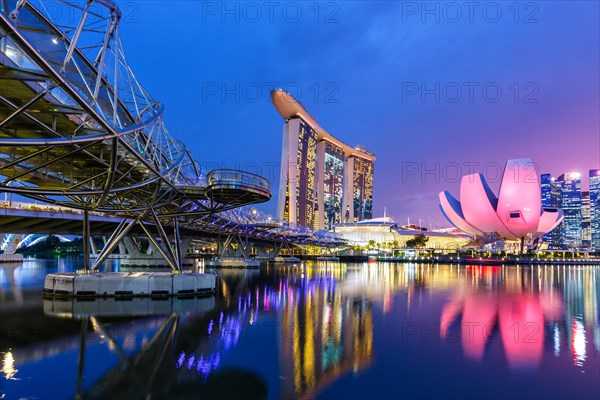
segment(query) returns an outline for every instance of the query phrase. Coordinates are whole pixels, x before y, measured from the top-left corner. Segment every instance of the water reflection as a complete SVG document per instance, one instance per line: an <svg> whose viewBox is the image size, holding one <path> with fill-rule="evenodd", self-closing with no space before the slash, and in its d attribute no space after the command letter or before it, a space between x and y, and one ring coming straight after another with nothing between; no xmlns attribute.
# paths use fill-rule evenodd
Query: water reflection
<svg viewBox="0 0 600 400"><path fill-rule="evenodd" d="M15 376L18 371L15 367L15 362L13 354L10 351L5 353L3 359L2 364L2 368L1 372L3 373L6 380L11 380L15 379Z"/></svg>
<svg viewBox="0 0 600 400"><path fill-rule="evenodd" d="M544 320L553 321L558 320L561 316L562 299L560 293L548 292L535 293L520 290L519 274L515 279L506 278L499 267L479 267L467 269L467 279L471 278L468 285L464 282L457 290L452 300L444 307L441 317L441 337L447 338L452 323L462 314L460 335L465 354L469 358L479 361L483 358L486 345L492 338L494 332L499 332L506 356L512 368L532 368L537 366L541 360L544 340Z"/></svg>
<svg viewBox="0 0 600 400"><path fill-rule="evenodd" d="M345 296L337 283L345 274L343 268L324 269L310 268L304 269L283 267L270 276L274 277L261 284L258 272L222 271L221 276L221 291L228 294L226 301L230 306L229 311L223 311L208 321L206 334L209 340L202 343L191 352L181 351L175 365L187 377L198 375L205 378L213 371L218 369L228 352L239 346L276 347L278 354L275 360L279 367L279 392L270 393L271 397L292 398L302 394L316 393L316 389L343 373L360 370L368 365L372 356L373 333L372 308L366 299ZM261 359L254 359L253 363L260 363Z"/></svg>
<svg viewBox="0 0 600 400"><path fill-rule="evenodd" d="M553 341L553 352L556 357L560 354L562 341L570 343L575 364L581 367L586 358L586 328L582 320L586 321L589 329L593 331L596 351L600 350L599 338L597 269L583 268L529 268L471 267L466 270L465 278L460 281L453 297L444 307L441 314L440 335L445 339L452 335L452 327L459 320L460 329L453 332L460 337L466 357L478 361L482 361L486 346L499 336L510 367L514 369L536 369L542 360L545 336L550 336ZM583 286L579 285L582 281L587 283ZM570 284L561 285L561 281ZM579 286L580 290L572 290Z"/></svg>
<svg viewBox="0 0 600 400"><path fill-rule="evenodd" d="M48 273L71 272L83 267L83 260L78 257L59 257L52 259L45 259L27 258L23 263L0 263L0 298L3 308L24 306L25 296L28 292L37 292L42 288L45 277ZM107 268L113 268L114 261L107 263Z"/></svg>
<svg viewBox="0 0 600 400"><path fill-rule="evenodd" d="M340 375L351 371L358 372L370 364L373 351L373 311L371 302L361 296L345 293L341 286L336 288L336 281L332 279L332 274L310 274L295 287L286 282L281 282L286 301L277 321L282 328L280 343L280 368L285 376L293 376L294 385L283 385L281 396L289 399L299 394L311 394L317 391L318 387L326 384Z"/></svg>
<svg viewBox="0 0 600 400"><path fill-rule="evenodd" d="M2 363L0 392L10 397L48 397L48 390L57 391L53 397L119 398L207 396L268 398L367 397L375 391L385 397L476 397L486 390L493 390L494 381L473 383L473 373L492 374L511 389L507 392L495 391L493 397L596 396L600 349L599 282L600 267L467 267L454 265L392 264L347 265L339 262L317 265L264 267L259 271L229 270L219 271L217 299L173 299L161 304L139 299L126 302L107 299L89 303L28 302L27 289L21 306L1 307L2 320L13 321L1 330L7 340L0 348ZM22 340L16 335L30 329L34 319L44 334ZM38 390L32 384L41 378L66 384ZM537 373L538 381L523 383L517 377ZM436 383L452 381L452 388ZM393 374L392 381L383 377Z"/></svg>

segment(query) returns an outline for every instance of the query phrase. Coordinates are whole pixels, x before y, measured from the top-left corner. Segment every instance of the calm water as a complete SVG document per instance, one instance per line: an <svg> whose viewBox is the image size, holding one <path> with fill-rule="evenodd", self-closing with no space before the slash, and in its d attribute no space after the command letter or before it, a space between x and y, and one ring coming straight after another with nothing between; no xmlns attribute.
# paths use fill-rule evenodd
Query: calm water
<svg viewBox="0 0 600 400"><path fill-rule="evenodd" d="M470 267L447 265L319 263L300 266L272 266L256 271L227 270L218 272L218 295L212 298L160 302L145 300L125 301L103 300L82 303L42 301L41 288L46 273L58 270L66 271L81 267L80 260L31 261L19 266L0 266L1 305L0 310L0 398L56 399L75 398L222 398L517 398L600 399L600 267ZM97 314L109 310L136 317L103 317Z"/></svg>

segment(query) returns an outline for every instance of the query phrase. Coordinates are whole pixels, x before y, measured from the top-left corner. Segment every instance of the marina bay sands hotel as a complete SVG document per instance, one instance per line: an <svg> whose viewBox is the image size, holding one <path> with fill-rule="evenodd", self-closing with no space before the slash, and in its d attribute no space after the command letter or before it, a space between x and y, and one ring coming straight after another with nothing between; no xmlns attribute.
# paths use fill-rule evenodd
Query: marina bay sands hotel
<svg viewBox="0 0 600 400"><path fill-rule="evenodd" d="M271 94L271 99L276 109L284 119L280 185L278 195L277 217L285 221L318 229L325 229L337 223L355 222L372 218L373 186L374 166L375 156L361 147L353 147L344 143L323 129L317 122L293 96L282 90L274 90Z"/></svg>

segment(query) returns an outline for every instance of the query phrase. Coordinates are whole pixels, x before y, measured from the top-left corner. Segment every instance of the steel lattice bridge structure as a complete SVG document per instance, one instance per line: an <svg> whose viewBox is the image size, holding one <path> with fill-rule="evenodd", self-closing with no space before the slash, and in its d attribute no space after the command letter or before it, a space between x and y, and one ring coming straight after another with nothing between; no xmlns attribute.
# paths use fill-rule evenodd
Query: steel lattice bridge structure
<svg viewBox="0 0 600 400"><path fill-rule="evenodd" d="M265 219L257 221L256 212L241 207L266 201L271 197L268 179L238 170L214 170L204 174L184 144L169 134L164 121L164 107L147 92L136 78L126 59L119 28L121 13L117 5L109 0L90 0L78 2L58 1L63 12L50 11L42 1L0 0L0 191L17 194L42 202L80 210L84 215L84 239L90 236L88 212L96 212L123 218L93 266L89 265L89 240L84 240L85 266L96 270L134 226L141 227L173 270L182 266L179 227L251 239L330 246L343 244L336 236L315 235L307 230ZM172 229L175 246L171 247L167 231Z"/></svg>

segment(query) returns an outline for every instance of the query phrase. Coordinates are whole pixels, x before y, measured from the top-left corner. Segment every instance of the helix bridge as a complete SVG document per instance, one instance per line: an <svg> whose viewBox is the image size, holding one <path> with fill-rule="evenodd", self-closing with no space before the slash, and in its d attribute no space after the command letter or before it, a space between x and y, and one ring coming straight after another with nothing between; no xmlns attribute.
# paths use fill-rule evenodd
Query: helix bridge
<svg viewBox="0 0 600 400"><path fill-rule="evenodd" d="M0 8L0 191L24 196L37 201L80 210L84 215L83 237L90 236L88 212L119 216L122 220L92 268L97 269L134 225L141 227L173 268L181 268L182 253L178 248L180 226L205 232L242 235L251 238L328 246L340 245L341 241L330 234L314 234L309 229L293 226L269 219L258 220L256 211L243 206L269 201L271 195L268 179L257 175L237 170L220 169L204 172L183 143L169 133L164 120L164 106L150 95L139 82L127 61L120 33L121 11L111 0L63 1L51 2L20 0L1 0ZM171 244L167 231L173 229L175 247L158 245L158 241ZM88 242L84 239L84 253L89 255Z"/></svg>

